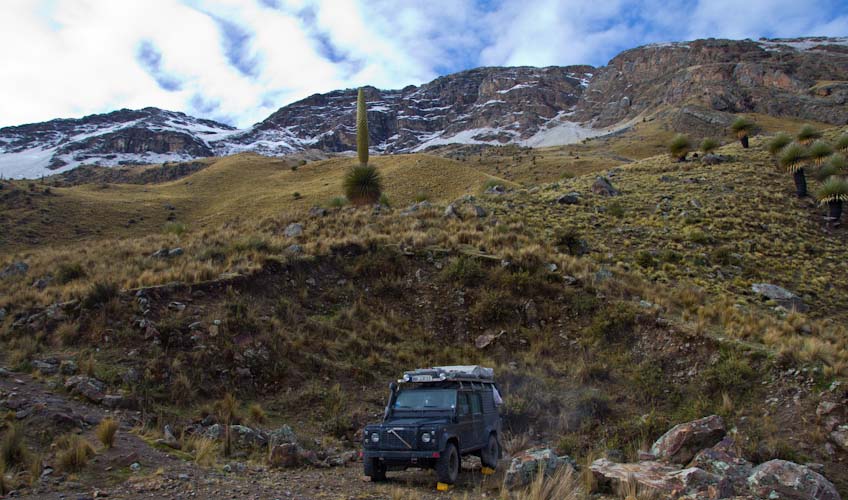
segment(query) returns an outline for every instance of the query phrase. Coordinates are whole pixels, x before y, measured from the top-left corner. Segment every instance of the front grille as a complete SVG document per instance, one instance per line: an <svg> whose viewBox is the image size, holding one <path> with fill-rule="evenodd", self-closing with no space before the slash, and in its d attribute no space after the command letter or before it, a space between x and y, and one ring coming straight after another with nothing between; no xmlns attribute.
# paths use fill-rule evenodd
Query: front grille
<svg viewBox="0 0 848 500"><path fill-rule="evenodd" d="M381 438L382 447L380 448L391 450L406 450L410 449L398 437L398 435L410 445L414 450L416 446L416 429L400 428L393 428L394 432L389 432L389 429L383 431Z"/></svg>

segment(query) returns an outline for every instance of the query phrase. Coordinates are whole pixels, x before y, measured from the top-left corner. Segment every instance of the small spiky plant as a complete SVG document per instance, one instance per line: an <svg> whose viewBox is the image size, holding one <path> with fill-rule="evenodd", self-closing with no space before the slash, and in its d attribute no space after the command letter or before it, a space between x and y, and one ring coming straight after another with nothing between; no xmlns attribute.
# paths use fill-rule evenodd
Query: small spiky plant
<svg viewBox="0 0 848 500"><path fill-rule="evenodd" d="M848 201L848 180L837 176L833 176L826 180L816 193L816 197L821 205L828 205L830 222L838 223L842 215L843 203Z"/></svg>
<svg viewBox="0 0 848 500"><path fill-rule="evenodd" d="M783 151L780 157L780 166L792 174L796 185L796 193L799 198L808 196L807 190L806 179L804 169L805 165L808 160L807 154L804 148L798 144L793 143L786 147Z"/></svg>
<svg viewBox="0 0 848 500"><path fill-rule="evenodd" d="M720 144L716 139L710 138L706 138L701 142L700 147L701 151L705 154L710 154L714 152L718 148Z"/></svg>
<svg viewBox="0 0 848 500"><path fill-rule="evenodd" d="M835 142L835 149L842 152L848 152L848 134L842 134Z"/></svg>
<svg viewBox="0 0 848 500"><path fill-rule="evenodd" d="M738 117L731 125L731 129L739 140L743 148L749 148L749 137L753 132L756 126L754 122L744 117Z"/></svg>
<svg viewBox="0 0 848 500"><path fill-rule="evenodd" d="M347 199L355 205L371 205L378 202L382 193L382 179L375 167L368 165L368 152L369 144L367 114L364 92L361 88L358 93L357 106L357 150L359 165L353 167L348 171L343 180L343 186Z"/></svg>
<svg viewBox="0 0 848 500"><path fill-rule="evenodd" d="M670 156L676 161L679 162L685 161L687 155L691 149L691 143L688 137L682 134L677 134L669 144L668 148Z"/></svg>
<svg viewBox="0 0 848 500"><path fill-rule="evenodd" d="M811 125L806 124L801 127L795 139L801 144L806 146L810 144L814 141L822 137L822 134Z"/></svg>
<svg viewBox="0 0 848 500"><path fill-rule="evenodd" d="M829 144L821 140L817 140L809 147L808 154L813 163L817 166L821 166L829 156L833 155L833 149Z"/></svg>
<svg viewBox="0 0 848 500"><path fill-rule="evenodd" d="M769 153L774 157L778 157L781 151L792 142L792 138L787 133L781 132L776 135L768 142L767 147Z"/></svg>

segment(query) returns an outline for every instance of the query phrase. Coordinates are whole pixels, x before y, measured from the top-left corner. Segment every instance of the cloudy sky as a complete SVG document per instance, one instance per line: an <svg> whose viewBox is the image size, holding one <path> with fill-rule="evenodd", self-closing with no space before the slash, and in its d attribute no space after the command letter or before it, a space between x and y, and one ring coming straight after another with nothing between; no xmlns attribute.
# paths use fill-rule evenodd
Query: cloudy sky
<svg viewBox="0 0 848 500"><path fill-rule="evenodd" d="M848 36L848 0L819 0L812 9L809 2L792 0L373 0L0 0L0 126L79 116L122 108L161 107L246 127L262 119L280 107L314 93L369 84L387 89L426 82L440 75L483 65L529 65L604 64L621 50L647 43L708 37L729 38L790 37L804 35Z"/></svg>

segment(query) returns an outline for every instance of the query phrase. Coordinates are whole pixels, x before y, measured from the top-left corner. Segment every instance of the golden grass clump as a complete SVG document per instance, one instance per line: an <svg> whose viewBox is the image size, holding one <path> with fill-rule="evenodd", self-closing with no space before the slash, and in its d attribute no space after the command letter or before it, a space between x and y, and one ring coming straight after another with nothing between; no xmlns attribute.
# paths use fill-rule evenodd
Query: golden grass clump
<svg viewBox="0 0 848 500"><path fill-rule="evenodd" d="M57 452L56 457L57 464L60 470L68 472L77 472L83 469L87 464L89 459L95 455L95 450L89 442L80 436L73 434L66 434L56 441Z"/></svg>
<svg viewBox="0 0 848 500"><path fill-rule="evenodd" d="M580 479L571 467L560 467L551 475L546 475L540 465L540 469L536 474L532 482L524 489L511 494L506 487L502 487L501 498L511 498L515 500L583 500L586 496L586 491L580 483Z"/></svg>
<svg viewBox="0 0 848 500"><path fill-rule="evenodd" d="M119 428L119 422L111 417L106 417L98 425L95 432L98 439L104 446L105 448L110 449L113 447L116 435Z"/></svg>

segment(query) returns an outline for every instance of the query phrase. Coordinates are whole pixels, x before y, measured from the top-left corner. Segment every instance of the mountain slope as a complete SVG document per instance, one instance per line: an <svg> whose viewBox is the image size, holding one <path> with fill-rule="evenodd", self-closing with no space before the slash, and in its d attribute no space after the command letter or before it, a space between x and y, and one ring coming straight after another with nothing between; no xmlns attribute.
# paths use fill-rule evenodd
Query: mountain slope
<svg viewBox="0 0 848 500"><path fill-rule="evenodd" d="M683 43L655 44L625 51L599 69L590 66L479 68L441 77L424 85L395 90L366 89L372 149L380 153L412 152L449 143L502 145L509 144L537 147L569 144L622 130L660 110L673 110L664 117L678 130L699 135L721 135L735 112L753 112L779 117L804 119L840 125L848 122L848 38L805 38L789 40L699 40ZM336 153L355 149L355 88L314 95L279 109L265 120L245 130L175 112L149 108L137 111L122 110L107 114L0 129L0 174L10 177L36 177L86 164L113 165L158 163L249 152L277 156L312 148Z"/></svg>

